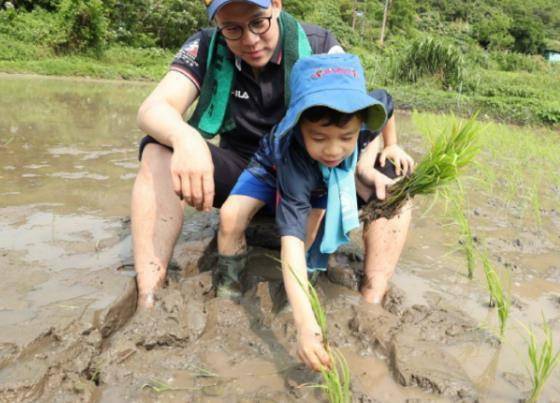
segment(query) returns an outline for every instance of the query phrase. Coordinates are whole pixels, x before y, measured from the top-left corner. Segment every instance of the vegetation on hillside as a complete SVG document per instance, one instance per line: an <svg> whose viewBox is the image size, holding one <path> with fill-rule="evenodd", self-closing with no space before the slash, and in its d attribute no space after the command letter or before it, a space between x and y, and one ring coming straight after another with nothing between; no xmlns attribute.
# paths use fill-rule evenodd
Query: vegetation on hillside
<svg viewBox="0 0 560 403"><path fill-rule="evenodd" d="M323 0L320 8L305 0L284 0L284 7L301 20L324 26L332 31L346 49L360 55L368 72L371 87L386 87L392 92L400 107L450 111L466 115L478 109L490 117L522 123L560 124L560 67L548 63L544 57L547 51L560 51L560 9L555 4L557 0L536 0L532 2L517 0L466 1L460 0ZM93 76L115 78L158 79L164 73L171 58L187 37L208 23L201 0L18 0L0 1L0 71Z"/></svg>

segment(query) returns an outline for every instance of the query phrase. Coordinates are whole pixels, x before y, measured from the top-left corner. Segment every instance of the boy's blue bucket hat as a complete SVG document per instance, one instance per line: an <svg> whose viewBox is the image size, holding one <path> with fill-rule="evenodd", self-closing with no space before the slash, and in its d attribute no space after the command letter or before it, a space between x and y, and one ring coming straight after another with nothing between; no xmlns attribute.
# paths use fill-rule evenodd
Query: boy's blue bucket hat
<svg viewBox="0 0 560 403"><path fill-rule="evenodd" d="M208 20L212 20L219 9L225 5L234 2L243 2L252 3L262 8L268 8L271 4L271 0L203 0L207 8Z"/></svg>
<svg viewBox="0 0 560 403"><path fill-rule="evenodd" d="M291 73L290 84L291 95L288 109L285 116L275 129L275 136L281 137L298 123L300 116L306 109L317 106L324 106L345 113L354 113L363 109L367 109L367 118L365 124L371 131L378 131L383 127L386 121L387 115L384 105L376 99L368 95L363 70L358 57L351 54L322 54L301 58L294 65Z"/></svg>

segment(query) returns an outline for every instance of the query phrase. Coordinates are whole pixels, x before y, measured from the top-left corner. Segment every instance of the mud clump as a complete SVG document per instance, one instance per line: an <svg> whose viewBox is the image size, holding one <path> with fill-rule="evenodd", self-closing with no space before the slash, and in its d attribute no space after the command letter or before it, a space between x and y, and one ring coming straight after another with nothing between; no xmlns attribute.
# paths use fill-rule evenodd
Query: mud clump
<svg viewBox="0 0 560 403"><path fill-rule="evenodd" d="M428 392L440 394L455 400L475 401L479 398L475 385L462 368L459 362L442 348L443 345L454 345L468 343L484 343L490 346L496 346L498 342L495 337L479 329L475 321L463 312L455 308L445 306L435 293L426 297L431 305L415 305L406 309L399 302L392 306L397 314L392 313L380 306L363 304L356 308L349 326L364 348L377 348L386 356L396 381L404 386L416 386ZM391 303L393 299L400 300L390 295L403 296L403 292L394 287L385 300Z"/></svg>
<svg viewBox="0 0 560 403"><path fill-rule="evenodd" d="M0 375L9 370L13 377L0 376L0 401L50 400L67 401L140 401L157 399L158 395L149 385L165 385L165 399L171 401L307 401L322 401L320 390L304 387L318 382L319 376L306 369L296 358L296 331L278 270L262 270L263 265L270 266L271 249L278 246L269 221L260 219L251 231L251 237L259 239L258 247L253 247L250 262L257 262L256 270L249 270L246 292L239 303L216 297L211 272L215 264L217 219L216 214L198 214L186 224L174 256L174 270L170 270L166 286L157 293L155 308L136 312L136 289L133 277L123 286L121 295L110 307L93 315L90 321L79 321L64 329L53 329L22 351L16 346L5 344L0 346ZM380 306L362 303L356 292L362 280L363 253L359 247L353 245L341 249L331 257L327 275L320 278L318 288L329 319L329 335L336 346L376 361L373 351L384 358L393 380L400 385L443 396L453 400L476 401L477 390L458 362L442 347L474 343L493 345L494 339L478 328L474 320L463 312L449 305L436 293L425 295L427 305L408 305L404 291L392 285ZM356 402L377 402L369 387L372 378L363 378L352 386ZM345 286L347 290L331 283Z"/></svg>
<svg viewBox="0 0 560 403"><path fill-rule="evenodd" d="M475 386L464 371L458 361L432 343L422 342L410 334L400 334L395 337L391 354L391 360L396 379L402 386L417 386L427 391L437 393L455 399L467 399L474 402L478 400Z"/></svg>

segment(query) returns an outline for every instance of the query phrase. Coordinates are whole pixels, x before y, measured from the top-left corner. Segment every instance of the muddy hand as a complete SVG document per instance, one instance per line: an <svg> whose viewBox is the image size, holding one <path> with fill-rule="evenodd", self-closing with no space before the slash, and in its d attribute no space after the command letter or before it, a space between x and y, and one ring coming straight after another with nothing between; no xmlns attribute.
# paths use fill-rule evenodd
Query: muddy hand
<svg viewBox="0 0 560 403"><path fill-rule="evenodd" d="M317 372L324 368L331 369L331 361L329 355L323 345L323 337L320 328L314 326L312 327L305 327L298 330L298 347L297 352L298 356L307 367Z"/></svg>

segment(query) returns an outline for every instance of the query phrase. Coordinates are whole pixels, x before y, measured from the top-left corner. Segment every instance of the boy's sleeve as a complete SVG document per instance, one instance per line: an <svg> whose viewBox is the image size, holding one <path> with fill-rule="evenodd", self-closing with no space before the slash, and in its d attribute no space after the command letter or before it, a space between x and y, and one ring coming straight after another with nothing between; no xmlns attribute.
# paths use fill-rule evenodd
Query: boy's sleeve
<svg viewBox="0 0 560 403"><path fill-rule="evenodd" d="M282 163L278 165L277 172L279 199L276 214L276 222L280 236L293 236L305 241L306 235L308 218L311 208L311 192L316 186L316 174L313 170L313 165L308 161L301 154L290 148L289 155L284 157Z"/></svg>
<svg viewBox="0 0 560 403"><path fill-rule="evenodd" d="M387 120L391 118L394 112L394 108L393 99L392 97L386 90L382 89L378 89L371 92L370 91L370 96L371 96L381 102L384 106L387 113Z"/></svg>
<svg viewBox="0 0 560 403"><path fill-rule="evenodd" d="M200 89L206 70L206 62L209 44L208 41L208 36L203 31L199 31L187 39L187 40L175 56L170 66L170 70L176 71L184 75L188 78Z"/></svg>

